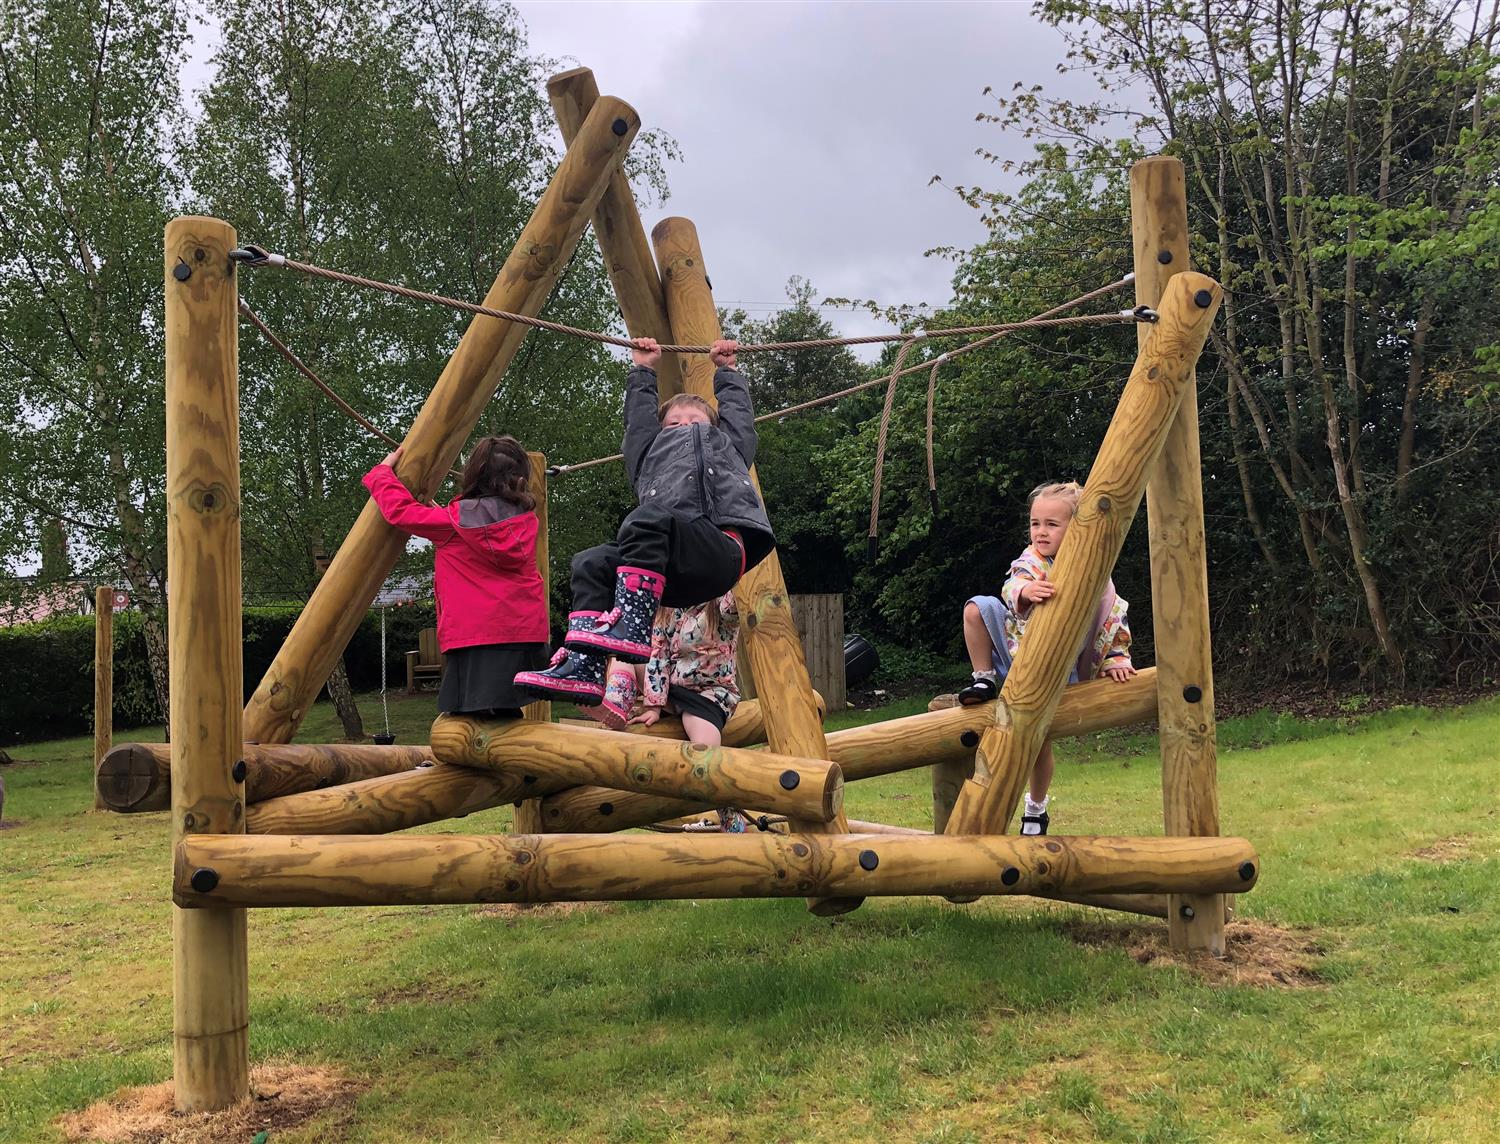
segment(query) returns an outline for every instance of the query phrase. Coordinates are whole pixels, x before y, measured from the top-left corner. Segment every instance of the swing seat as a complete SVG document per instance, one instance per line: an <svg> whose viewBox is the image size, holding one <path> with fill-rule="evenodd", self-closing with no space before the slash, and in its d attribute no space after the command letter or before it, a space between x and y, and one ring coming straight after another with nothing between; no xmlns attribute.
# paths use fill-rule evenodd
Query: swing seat
<svg viewBox="0 0 1500 1144"><path fill-rule="evenodd" d="M419 634L419 649L405 652L407 679L406 691L408 695L416 694L422 681L431 679L435 684L441 677L444 658L439 650L436 627L421 630Z"/></svg>

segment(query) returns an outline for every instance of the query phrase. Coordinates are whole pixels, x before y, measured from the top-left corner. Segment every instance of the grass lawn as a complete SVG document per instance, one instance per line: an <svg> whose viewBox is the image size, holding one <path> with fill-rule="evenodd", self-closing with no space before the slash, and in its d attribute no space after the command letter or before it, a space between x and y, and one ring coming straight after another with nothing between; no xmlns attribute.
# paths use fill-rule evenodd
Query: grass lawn
<svg viewBox="0 0 1500 1144"><path fill-rule="evenodd" d="M1258 845L1263 877L1237 904L1255 940L1291 950L1303 969L1296 986L1243 984L1141 953L1165 924L1024 899L989 899L966 908L920 899L873 900L841 920L816 920L796 901L642 903L561 908L450 907L250 912L251 1060L335 1067L364 1085L358 1097L299 1128L271 1132L270 1143L372 1141L1495 1141L1500 1125L1500 698L1453 710L1398 709L1351 721L1301 722L1263 714L1220 726L1223 829ZM55 1118L127 1086L165 1080L171 1072L171 967L167 816L89 813L89 740L78 739L13 748L0 850L0 1142L62 1140ZM1156 833L1161 827L1160 773L1151 738L1117 734L1061 746L1052 817L1056 833ZM850 784L849 815L919 827L931 824L925 771ZM423 742L432 717L431 695L390 704L399 743ZM509 830L509 807L426 829L483 833ZM302 739L325 742L337 732L325 704L309 717ZM364 696L368 730L378 729L379 699ZM879 712L880 718L920 708L911 701ZM871 718L844 712L830 726Z"/></svg>

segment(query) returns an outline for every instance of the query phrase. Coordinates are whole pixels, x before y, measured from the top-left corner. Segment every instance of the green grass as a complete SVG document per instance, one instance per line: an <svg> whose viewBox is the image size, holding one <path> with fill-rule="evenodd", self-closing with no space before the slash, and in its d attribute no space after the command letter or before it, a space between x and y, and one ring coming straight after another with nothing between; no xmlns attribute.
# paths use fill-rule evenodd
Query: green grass
<svg viewBox="0 0 1500 1144"><path fill-rule="evenodd" d="M275 1144L315 1141L633 1140L1132 1141L1491 1141L1500 1112L1500 910L1500 699L1451 711L1408 709L1309 724L1262 714L1221 724L1220 791L1224 832L1250 837L1263 858L1260 886L1238 900L1239 917L1301 930L1322 949L1315 989L1209 984L1186 969L1138 964L1122 942L1081 945L1069 933L1076 922L1126 919L1023 899L990 899L966 908L918 899L875 900L839 921L815 920L795 901L649 903L508 913L472 907L254 911L249 915L253 1060L335 1064L370 1085L350 1113L273 1136ZM6 815L22 824L0 836L0 1142L59 1140L53 1119L117 1089L170 1076L171 988L166 816L90 814L87 739L15 748ZM1117 734L1060 746L1053 829L1061 833L1157 833L1161 827L1160 773L1151 739ZM850 816L921 827L931 822L924 771L850 785ZM399 742L422 742L433 713L431 695L391 703ZM506 831L508 807L426 830ZM322 705L308 717L304 740L334 737L333 714ZM368 730L377 729L378 704L365 697ZM1445 842L1444 862L1414 855ZM881 718L921 708L911 701L879 712ZM872 717L843 711L831 726Z"/></svg>

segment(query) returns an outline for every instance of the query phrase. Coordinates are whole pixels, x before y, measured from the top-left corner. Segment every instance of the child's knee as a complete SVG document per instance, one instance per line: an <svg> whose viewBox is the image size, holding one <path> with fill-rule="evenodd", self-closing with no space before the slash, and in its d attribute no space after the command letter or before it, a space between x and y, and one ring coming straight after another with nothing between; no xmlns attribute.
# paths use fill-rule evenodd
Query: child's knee
<svg viewBox="0 0 1500 1144"><path fill-rule="evenodd" d="M963 610L963 620L966 626L983 625L983 619L979 607L976 602L970 601L965 604Z"/></svg>

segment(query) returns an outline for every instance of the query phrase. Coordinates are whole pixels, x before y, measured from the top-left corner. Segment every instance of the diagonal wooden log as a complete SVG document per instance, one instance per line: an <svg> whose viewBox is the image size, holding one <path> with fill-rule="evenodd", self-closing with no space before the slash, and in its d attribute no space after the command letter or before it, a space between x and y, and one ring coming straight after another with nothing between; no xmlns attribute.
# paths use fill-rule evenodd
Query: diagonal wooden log
<svg viewBox="0 0 1500 1144"><path fill-rule="evenodd" d="M1054 573L1055 595L1030 618L1019 651L996 706L996 723L983 734L976 754L976 776L965 783L945 832L950 835L1005 832L1037 752L1045 741L1072 663L1085 636L1174 417L1187 389L1222 296L1217 282L1189 271L1172 279L1162 297L1159 320L1142 348L1086 482L1083 497L1057 557Z"/></svg>
<svg viewBox="0 0 1500 1144"><path fill-rule="evenodd" d="M820 896L852 897L924 894L1148 893L1247 890L1258 876L1258 856L1246 840L1229 838L1056 838L773 834L412 836L388 837L274 837L190 836L177 845L173 899L183 907L314 906Z"/></svg>
<svg viewBox="0 0 1500 1144"><path fill-rule="evenodd" d="M935 764L971 764L982 732L993 723L993 703L920 714L830 733L825 737L831 759L842 767L845 783ZM710 805L649 795L627 794L598 787L580 787L547 796L542 801L542 819L547 832L584 833L622 830L710 809ZM1156 694L1153 668L1120 685L1105 679L1066 688L1051 732L1052 738L1083 734L1149 719L1155 711Z"/></svg>
<svg viewBox="0 0 1500 1144"><path fill-rule="evenodd" d="M774 550L758 565L746 573L734 590L741 619L741 639L761 701L771 750L802 758L829 758L828 750L778 556ZM681 344L710 343L723 336L696 229L688 219L670 218L659 223L652 232L674 339ZM705 357L695 356L682 362L683 389L713 402L713 364ZM839 914L858 908L858 899L810 901L809 908L821 917ZM832 822L796 821L793 829L805 832L847 833L842 815ZM758 493L761 488L753 465L749 473Z"/></svg>
<svg viewBox="0 0 1500 1144"><path fill-rule="evenodd" d="M245 802L252 804L287 795L347 784L371 777L408 771L433 761L430 748L423 746L392 746L361 744L299 744L271 745L243 744L238 758L245 763ZM170 804L170 745L153 743L125 743L106 753L98 772L98 793L106 808L123 814L165 810Z"/></svg>
<svg viewBox="0 0 1500 1144"><path fill-rule="evenodd" d="M1202 482L1196 385L1190 381L1148 484L1146 496L1151 568L1155 660L1159 669L1159 728L1165 832L1172 835L1216 835L1219 831L1216 762L1216 735ZM1185 171L1179 159L1163 156L1143 160L1132 167L1130 178L1136 303L1156 307L1168 280L1188 268L1189 250ZM1171 945L1178 950L1206 950L1221 958L1226 952L1224 933L1225 905L1222 900L1189 897L1171 901L1168 916Z"/></svg>
<svg viewBox="0 0 1500 1144"><path fill-rule="evenodd" d="M693 798L717 805L755 806L802 819L826 822L840 815L844 783L837 763L727 747L704 747L682 742L562 725L544 725L522 720L482 720L460 715L443 715L436 720L431 733L434 758L451 765L476 767L568 782L599 784L621 790Z"/></svg>
<svg viewBox="0 0 1500 1144"><path fill-rule="evenodd" d="M622 169L616 168L593 214L593 232L600 246L627 331L631 337L649 336L667 344L672 338L660 276L628 181ZM570 146L600 95L592 70L582 67L556 74L547 83L549 99L565 142ZM664 354L657 367L659 391L663 398L681 391L681 373L676 354Z"/></svg>
<svg viewBox="0 0 1500 1144"><path fill-rule="evenodd" d="M245 738L264 743L289 742L406 543L406 535L388 525L372 501L366 504L245 710ZM593 211L640 125L637 115L625 102L607 96L596 103L548 186L484 301L485 306L531 315L539 313L571 255ZM418 498L434 495L529 330L527 326L476 315L405 437L397 473Z"/></svg>

